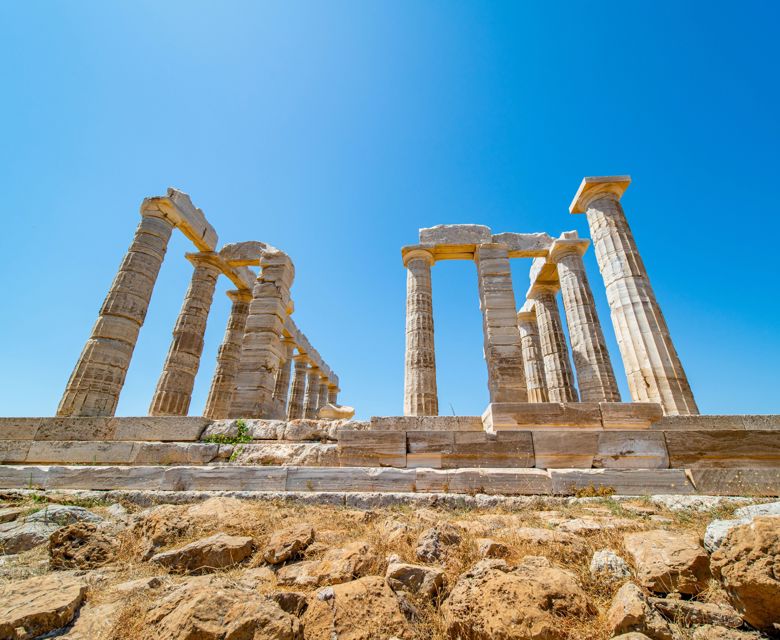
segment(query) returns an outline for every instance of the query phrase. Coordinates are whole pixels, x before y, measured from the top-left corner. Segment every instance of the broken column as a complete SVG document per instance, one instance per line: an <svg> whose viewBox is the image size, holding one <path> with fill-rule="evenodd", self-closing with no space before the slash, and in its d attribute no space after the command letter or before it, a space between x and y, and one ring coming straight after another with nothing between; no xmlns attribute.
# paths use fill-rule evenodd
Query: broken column
<svg viewBox="0 0 780 640"><path fill-rule="evenodd" d="M586 213L598 263L604 281L613 324L628 380L629 389L633 400L637 402L660 402L668 415L699 414L686 374L679 358L620 202L620 198L630 182L629 176L585 177L570 207L570 213Z"/></svg>
<svg viewBox="0 0 780 640"><path fill-rule="evenodd" d="M57 416L110 416L114 414L140 330L145 318L152 293L174 225L156 206L143 206L141 212L142 218L136 230L135 235L101 308L96 322L71 375L57 410Z"/></svg>
<svg viewBox="0 0 780 640"><path fill-rule="evenodd" d="M587 277L582 257L589 244L589 240L577 238L577 232L569 232L554 242L549 255L549 260L556 264L574 364L576 371L580 398L581 402L620 402L620 395L590 286Z"/></svg>
<svg viewBox="0 0 780 640"><path fill-rule="evenodd" d="M292 364L292 355L295 348L295 342L290 338L283 339L284 355L284 360L280 365L276 377L273 398L278 405L281 415L286 417Z"/></svg>
<svg viewBox="0 0 780 640"><path fill-rule="evenodd" d="M290 420L304 418L304 399L306 388L307 368L308 366L306 356L302 354L293 356L294 369L289 401L287 409L287 418Z"/></svg>
<svg viewBox="0 0 780 640"><path fill-rule="evenodd" d="M213 376L204 411L204 416L212 419L222 419L227 418L234 391L239 358L252 294L249 290L230 290L226 293L232 302L232 306L223 340L218 350L216 367Z"/></svg>
<svg viewBox="0 0 780 640"><path fill-rule="evenodd" d="M290 290L294 277L294 267L289 257L279 250L269 246L263 251L260 261L260 270L253 289L253 297L250 304L236 382L236 388L230 411L230 417L258 418L274 416L273 390L275 386L276 372L283 357L282 332L290 303Z"/></svg>
<svg viewBox="0 0 780 640"><path fill-rule="evenodd" d="M575 388L558 306L555 295L557 287L544 284L534 284L527 294L527 299L531 301L536 315L540 344L542 352L549 402L577 402L577 393Z"/></svg>
<svg viewBox="0 0 780 640"><path fill-rule="evenodd" d="M303 418L312 419L316 418L316 413L318 408L320 377L320 371L318 367L312 365L307 369L306 384L306 389L304 399Z"/></svg>
<svg viewBox="0 0 780 640"><path fill-rule="evenodd" d="M193 275L173 331L173 338L149 410L150 416L187 416L204 343L204 334L217 280L221 270L221 265L215 253L211 252L185 254L194 267Z"/></svg>
<svg viewBox="0 0 780 640"><path fill-rule="evenodd" d="M520 336L528 396L528 402L538 403L549 401L548 396L543 359L539 337L535 311L521 309L517 314L517 319Z"/></svg>
<svg viewBox="0 0 780 640"><path fill-rule="evenodd" d="M402 254L407 271L405 376L404 381L404 416L430 415L438 415L438 403L435 360L431 278L430 269L434 261L432 253L421 249L413 249Z"/></svg>
<svg viewBox="0 0 780 640"><path fill-rule="evenodd" d="M484 352L488 373L488 383L490 402L526 402L528 398L524 370L520 333L517 325L516 308L507 245L493 243L476 245L475 258L478 273L480 306L483 317Z"/></svg>

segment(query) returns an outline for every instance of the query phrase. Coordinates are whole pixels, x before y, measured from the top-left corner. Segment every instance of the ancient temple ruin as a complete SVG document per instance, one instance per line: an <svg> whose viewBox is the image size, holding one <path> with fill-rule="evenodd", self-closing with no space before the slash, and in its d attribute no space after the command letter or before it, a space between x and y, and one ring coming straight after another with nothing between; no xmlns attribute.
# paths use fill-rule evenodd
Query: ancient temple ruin
<svg viewBox="0 0 780 640"><path fill-rule="evenodd" d="M186 194L173 189L142 203L141 221L65 389L56 417L0 418L0 489L135 491L228 490L301 499L314 492L340 504L361 505L372 495L394 494L401 501L421 494L456 503L465 495L570 495L587 488L633 494L779 495L780 491L780 415L700 415L621 203L628 176L584 178L568 211L587 214L590 240L575 233L496 233L482 225L445 225L421 230L418 244L401 249L407 280L403 415L353 420L354 409L338 405L339 379L292 320L293 262L284 252L258 240L219 246L216 232ZM431 267L446 260L471 260L475 262L488 382L485 411L479 416L439 416ZM147 417L113 417L169 238L178 228L198 249L186 256L194 269ZM203 411L190 407L195 376L200 368L206 322L219 275L232 280L231 312ZM612 328L599 318L583 261L591 242L605 288ZM604 335L614 330L630 396L622 399ZM509 260L531 258L526 299L516 300Z"/></svg>

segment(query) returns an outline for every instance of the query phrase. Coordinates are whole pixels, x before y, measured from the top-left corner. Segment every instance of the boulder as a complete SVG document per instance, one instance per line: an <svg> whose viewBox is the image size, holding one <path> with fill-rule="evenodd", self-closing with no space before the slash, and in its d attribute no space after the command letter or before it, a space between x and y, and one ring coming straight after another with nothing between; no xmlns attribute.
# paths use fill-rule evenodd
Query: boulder
<svg viewBox="0 0 780 640"><path fill-rule="evenodd" d="M519 542L542 547L546 547L551 544L559 545L566 550L577 556L584 555L587 551L587 545L585 539L579 536L570 533L549 529L529 527L520 527L513 530L513 534Z"/></svg>
<svg viewBox="0 0 780 640"><path fill-rule="evenodd" d="M654 530L624 535L624 543L627 551L632 557L638 578L641 584L653 592L662 593L678 592L686 594L697 594L705 588L710 577L709 558L706 552L701 546L697 537L692 534L660 530Z"/></svg>
<svg viewBox="0 0 780 640"><path fill-rule="evenodd" d="M299 620L281 609L274 601L266 598L253 597L251 592L236 587L226 586L217 581L194 578L177 587L169 594L154 602L144 615L142 633L138 636L139 640L223 640L228 639L303 640L303 629Z"/></svg>
<svg viewBox="0 0 780 640"><path fill-rule="evenodd" d="M741 631L735 629L718 626L708 625L704 625L693 630L691 640L759 640L760 636L757 633Z"/></svg>
<svg viewBox="0 0 780 640"><path fill-rule="evenodd" d="M477 543L479 555L484 558L500 558L508 556L510 551L508 546L495 540L488 538L478 538L476 541Z"/></svg>
<svg viewBox="0 0 780 640"><path fill-rule="evenodd" d="M273 533L268 543L263 552L263 557L265 561L271 564L280 564L288 560L295 559L300 556L307 547L314 541L315 533L312 526L306 523L283 529Z"/></svg>
<svg viewBox="0 0 780 640"><path fill-rule="evenodd" d="M151 558L151 562L166 568L172 572L196 574L207 573L215 570L232 566L241 562L252 554L254 545L251 537L239 536L231 536L221 532L210 537L195 541L180 548L158 553Z"/></svg>
<svg viewBox="0 0 780 640"><path fill-rule="evenodd" d="M55 569L94 569L104 565L111 561L119 550L119 542L116 537L100 529L94 524L86 522L81 522L58 529L51 534L48 547L50 566Z"/></svg>
<svg viewBox="0 0 780 640"><path fill-rule="evenodd" d="M308 606L302 620L306 633L306 640L372 640L376 638L397 638L401 640L411 640L414 636L413 629L402 612L399 600L383 577L369 576L352 581L322 589L309 599Z"/></svg>
<svg viewBox="0 0 780 640"><path fill-rule="evenodd" d="M760 516L754 518L751 523L736 527L729 532L719 549L713 554L711 563L714 574L719 578L733 605L748 623L759 629L771 629L773 624L780 624L780 516Z"/></svg>
<svg viewBox="0 0 780 640"><path fill-rule="evenodd" d="M507 571L505 566L491 566L487 563L503 561L482 561L481 565L461 576L441 609L447 634L451 638L468 638L472 640L562 640L568 636L560 623L560 617L583 617L594 611L573 574L552 565L545 557L528 556L513 570Z"/></svg>
<svg viewBox="0 0 780 640"><path fill-rule="evenodd" d="M631 576L631 570L627 563L619 556L612 551L607 549L603 549L595 552L591 560L589 570L591 575L596 578L610 582L615 582L623 580Z"/></svg>
<svg viewBox="0 0 780 640"><path fill-rule="evenodd" d="M459 530L453 526L445 523L430 528L424 531L417 540L416 555L419 559L428 562L436 562L442 558L447 547L459 544L461 540L461 536Z"/></svg>
<svg viewBox="0 0 780 640"><path fill-rule="evenodd" d="M14 554L29 550L47 541L53 532L62 527L78 522L89 522L97 524L103 521L101 517L81 507L51 504L38 511L23 518L0 524L0 554Z"/></svg>
<svg viewBox="0 0 780 640"><path fill-rule="evenodd" d="M641 589L633 583L628 582L621 587L615 595L606 616L609 630L614 634L626 634L632 632L636 632L644 634L653 640L674 640L675 637L671 628L664 618L652 608Z"/></svg>
<svg viewBox="0 0 780 640"><path fill-rule="evenodd" d="M742 626L743 621L739 614L730 605L705 603L689 600L655 598L651 597L648 602L668 619L685 626L707 624L735 628Z"/></svg>
<svg viewBox="0 0 780 640"><path fill-rule="evenodd" d="M330 549L320 559L303 561L281 567L277 573L277 583L283 585L310 588L342 583L367 575L379 562L379 558L370 546L365 541L355 541L342 548Z"/></svg>
<svg viewBox="0 0 780 640"><path fill-rule="evenodd" d="M0 589L0 638L12 640L25 638L34 638L65 626L71 622L83 601L87 586L83 579L75 576L71 573L54 573L6 584Z"/></svg>
<svg viewBox="0 0 780 640"><path fill-rule="evenodd" d="M24 521L31 522L54 523L60 526L64 526L80 522L89 522L95 524L101 523L103 518L82 507L53 504L50 504L34 513L26 517Z"/></svg>
<svg viewBox="0 0 780 640"><path fill-rule="evenodd" d="M14 521L20 518L25 514L27 510L23 508L15 507L4 507L0 509L0 524Z"/></svg>
<svg viewBox="0 0 780 640"><path fill-rule="evenodd" d="M438 568L404 563L391 563L387 569L385 576L390 587L395 591L405 591L430 597L434 597L444 585L444 571Z"/></svg>
<svg viewBox="0 0 780 640"><path fill-rule="evenodd" d="M707 551L711 553L717 550L730 530L738 526L750 523L756 516L773 515L780 515L780 502L774 502L741 507L735 510L733 519L716 519L708 524L704 537L704 546Z"/></svg>

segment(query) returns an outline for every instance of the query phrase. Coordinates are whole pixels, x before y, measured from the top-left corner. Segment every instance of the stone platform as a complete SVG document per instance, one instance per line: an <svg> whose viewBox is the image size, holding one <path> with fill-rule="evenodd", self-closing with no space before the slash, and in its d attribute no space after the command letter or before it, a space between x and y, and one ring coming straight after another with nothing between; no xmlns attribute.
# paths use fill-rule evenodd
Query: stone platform
<svg viewBox="0 0 780 640"><path fill-rule="evenodd" d="M625 494L694 493L721 495L780 495L780 416L702 416L664 417L653 414L653 406L583 406L548 403L543 412L533 402L514 414L524 417L525 427L488 430L480 417L376 417L368 421L291 420L243 420L246 441L237 443L238 421L191 417L117 418L0 418L0 489L155 490L161 491L236 490L267 492L434 492L501 495L572 495L589 488L606 488Z"/></svg>

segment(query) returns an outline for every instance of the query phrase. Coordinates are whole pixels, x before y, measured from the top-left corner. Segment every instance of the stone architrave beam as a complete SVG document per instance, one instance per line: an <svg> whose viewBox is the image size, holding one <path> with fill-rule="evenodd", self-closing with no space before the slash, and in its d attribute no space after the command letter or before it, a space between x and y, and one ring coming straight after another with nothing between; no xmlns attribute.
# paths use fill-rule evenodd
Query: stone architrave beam
<svg viewBox="0 0 780 640"><path fill-rule="evenodd" d="M686 375L674 345L620 201L621 196L630 183L629 176L584 177L570 207L570 213L586 213L597 261L604 281L613 324L627 376L630 393L634 402L660 402L668 415L683 415L698 414L698 409Z"/></svg>
<svg viewBox="0 0 780 640"><path fill-rule="evenodd" d="M194 206L188 194L174 188L169 188L166 196L161 196L146 198L141 209L155 207L197 247L201 252L210 252L215 250L218 240L216 231L207 220L202 210Z"/></svg>
<svg viewBox="0 0 780 640"><path fill-rule="evenodd" d="M510 258L525 257L546 257L554 239L545 233L507 233L493 234L489 227L481 225L463 224L465 225L440 225L430 228L419 229L419 245L402 248L402 256L411 251L422 249L431 252L435 261L452 260L474 260L477 246L490 243L506 245Z"/></svg>

